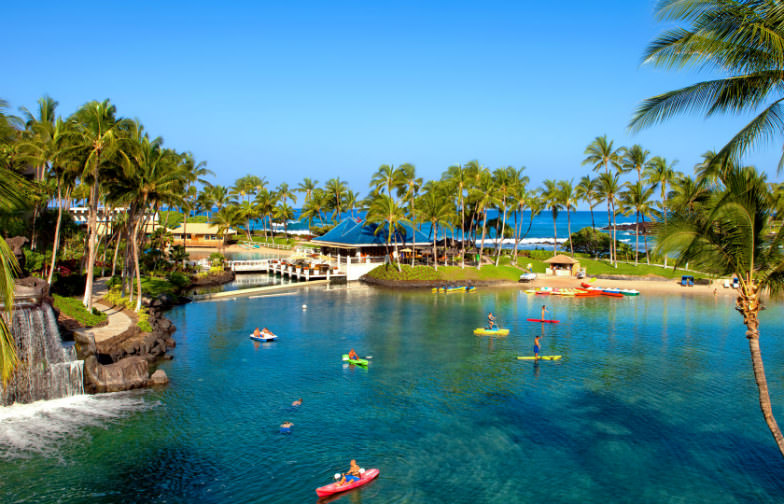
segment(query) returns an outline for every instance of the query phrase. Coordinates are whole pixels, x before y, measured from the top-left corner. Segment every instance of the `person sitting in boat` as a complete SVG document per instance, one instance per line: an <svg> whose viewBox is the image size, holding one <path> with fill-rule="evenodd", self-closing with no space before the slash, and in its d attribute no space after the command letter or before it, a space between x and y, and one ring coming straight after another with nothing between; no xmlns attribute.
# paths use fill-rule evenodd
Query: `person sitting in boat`
<svg viewBox="0 0 784 504"><path fill-rule="evenodd" d="M253 333L253 336L257 337L261 336L261 333L258 327L256 327Z"/></svg>
<svg viewBox="0 0 784 504"><path fill-rule="evenodd" d="M340 486L350 482L359 481L361 478L361 472L359 466L353 458L350 463L350 467L348 472L343 474L337 486Z"/></svg>
<svg viewBox="0 0 784 504"><path fill-rule="evenodd" d="M348 358L351 360L358 360L359 358L359 357L353 348L349 351Z"/></svg>
<svg viewBox="0 0 784 504"><path fill-rule="evenodd" d="M266 337L270 337L275 335L266 327L264 327L260 333Z"/></svg>
<svg viewBox="0 0 784 504"><path fill-rule="evenodd" d="M492 331L496 320L492 313L493 312L489 312L488 317L488 329Z"/></svg>

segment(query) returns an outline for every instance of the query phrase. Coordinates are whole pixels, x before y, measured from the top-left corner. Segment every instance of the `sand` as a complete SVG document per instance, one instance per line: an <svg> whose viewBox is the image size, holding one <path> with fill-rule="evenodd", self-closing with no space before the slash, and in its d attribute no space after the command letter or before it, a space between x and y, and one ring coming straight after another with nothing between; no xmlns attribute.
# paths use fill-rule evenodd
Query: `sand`
<svg viewBox="0 0 784 504"><path fill-rule="evenodd" d="M700 296L737 297L737 290L723 287L724 279L716 280L709 285L697 285L690 287L680 286L680 278L667 280L653 280L641 277L630 280L621 280L597 279L592 282L590 277L583 279L560 277L545 277L540 274L535 281L522 285L531 286L525 288L547 286L565 288L580 287L583 281L593 286L626 289L637 289L642 294L691 295Z"/></svg>

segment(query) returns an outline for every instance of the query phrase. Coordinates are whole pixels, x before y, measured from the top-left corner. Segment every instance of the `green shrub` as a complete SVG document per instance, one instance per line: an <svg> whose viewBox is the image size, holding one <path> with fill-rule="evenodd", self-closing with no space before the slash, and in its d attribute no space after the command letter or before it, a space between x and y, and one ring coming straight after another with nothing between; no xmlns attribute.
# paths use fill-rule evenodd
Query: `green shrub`
<svg viewBox="0 0 784 504"><path fill-rule="evenodd" d="M172 285L178 289L182 289L190 285L191 281L189 276L183 273L178 272L174 272L168 275L168 280Z"/></svg>
<svg viewBox="0 0 784 504"><path fill-rule="evenodd" d="M82 326L87 327L94 326L106 320L107 318L106 314L93 307L92 313L86 309L79 299L68 297L64 297L53 293L54 307L69 317L74 319L79 322Z"/></svg>
<svg viewBox="0 0 784 504"><path fill-rule="evenodd" d="M32 272L36 272L41 271L46 260L46 255L38 252L27 249L23 249L25 260L25 270Z"/></svg>

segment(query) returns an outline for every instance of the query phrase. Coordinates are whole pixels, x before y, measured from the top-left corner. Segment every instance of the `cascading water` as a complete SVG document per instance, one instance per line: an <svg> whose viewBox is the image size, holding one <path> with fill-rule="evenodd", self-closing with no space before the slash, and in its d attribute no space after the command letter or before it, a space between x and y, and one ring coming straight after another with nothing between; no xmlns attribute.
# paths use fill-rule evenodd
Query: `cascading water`
<svg viewBox="0 0 784 504"><path fill-rule="evenodd" d="M9 405L15 402L24 403L84 394L83 360L76 360L76 352L74 346L64 346L61 340L54 311L47 303L39 306L26 307L18 306L14 309L11 326L12 336L16 342L18 366L8 386L4 388L0 384L0 404Z"/></svg>

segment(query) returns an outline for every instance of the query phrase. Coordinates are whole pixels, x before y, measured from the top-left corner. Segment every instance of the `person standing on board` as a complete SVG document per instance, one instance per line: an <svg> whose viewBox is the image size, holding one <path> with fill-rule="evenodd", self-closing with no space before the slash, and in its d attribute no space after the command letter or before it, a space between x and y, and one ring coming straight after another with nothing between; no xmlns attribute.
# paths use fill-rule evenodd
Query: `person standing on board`
<svg viewBox="0 0 784 504"><path fill-rule="evenodd" d="M541 315L540 320L544 321L545 320L545 314L548 310L547 311L546 305L543 305L541 311Z"/></svg>

